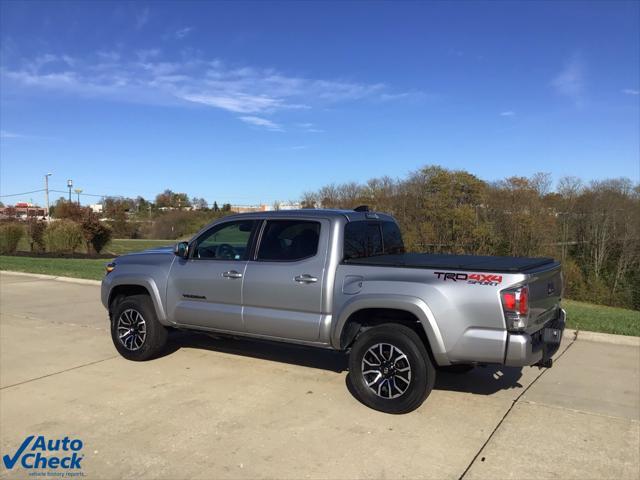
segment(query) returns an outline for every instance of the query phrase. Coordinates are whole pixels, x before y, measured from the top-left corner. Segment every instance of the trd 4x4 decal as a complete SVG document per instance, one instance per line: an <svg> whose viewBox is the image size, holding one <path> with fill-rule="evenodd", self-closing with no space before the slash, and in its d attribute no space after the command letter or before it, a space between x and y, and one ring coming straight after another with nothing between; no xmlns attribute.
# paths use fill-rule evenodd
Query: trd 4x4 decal
<svg viewBox="0 0 640 480"><path fill-rule="evenodd" d="M434 272L438 279L445 281L451 280L455 282L460 281L465 281L470 284L479 285L489 285L496 286L502 282L502 275L478 273L469 273L471 274L454 272Z"/></svg>

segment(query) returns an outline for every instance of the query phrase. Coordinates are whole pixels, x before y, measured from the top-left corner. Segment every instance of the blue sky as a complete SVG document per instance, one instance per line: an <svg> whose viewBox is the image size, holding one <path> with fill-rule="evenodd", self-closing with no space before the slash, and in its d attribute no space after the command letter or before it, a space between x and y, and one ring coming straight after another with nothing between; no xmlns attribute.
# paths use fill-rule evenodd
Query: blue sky
<svg viewBox="0 0 640 480"><path fill-rule="evenodd" d="M42 175L52 171L51 188L63 190L69 177L87 193L148 197L168 188L212 201L246 204L299 198L301 193L332 182L363 181L375 176L400 177L426 164L465 169L487 180L546 171L556 179L569 174L589 179L626 176L638 181L640 166L640 6L639 2L425 2L395 3L85 2L6 2L1 2L0 189L2 195L42 188ZM21 200L43 201L42 193L1 199L6 203Z"/></svg>

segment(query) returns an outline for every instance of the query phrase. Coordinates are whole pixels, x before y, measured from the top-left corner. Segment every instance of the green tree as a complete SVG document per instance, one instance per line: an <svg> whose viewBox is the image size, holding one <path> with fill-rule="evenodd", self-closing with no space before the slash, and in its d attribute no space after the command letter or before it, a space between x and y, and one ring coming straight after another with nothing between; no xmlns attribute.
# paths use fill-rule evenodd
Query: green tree
<svg viewBox="0 0 640 480"><path fill-rule="evenodd" d="M75 202L70 202L61 197L56 203L52 211L51 216L58 219L67 219L72 220L78 222L82 220L85 211L88 207L82 207Z"/></svg>
<svg viewBox="0 0 640 480"><path fill-rule="evenodd" d="M191 203L186 193L176 193L169 189L166 189L165 191L157 195L155 202L158 208L182 208L189 207Z"/></svg>
<svg viewBox="0 0 640 480"><path fill-rule="evenodd" d="M31 252L42 251L45 249L44 232L47 226L46 222L37 219L32 217L28 219L27 224L27 231L29 236L30 242L30 248Z"/></svg>
<svg viewBox="0 0 640 480"><path fill-rule="evenodd" d="M82 232L86 243L87 253L91 253L93 251L98 254L100 254L104 247L108 244L111 239L112 231L108 226L99 221L99 219L91 212L87 212L84 217L81 224Z"/></svg>

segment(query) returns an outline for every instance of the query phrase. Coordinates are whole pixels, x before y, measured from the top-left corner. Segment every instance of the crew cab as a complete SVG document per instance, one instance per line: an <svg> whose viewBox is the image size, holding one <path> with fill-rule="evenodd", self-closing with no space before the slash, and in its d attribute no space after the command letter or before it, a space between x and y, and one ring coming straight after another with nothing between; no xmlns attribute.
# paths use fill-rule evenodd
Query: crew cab
<svg viewBox="0 0 640 480"><path fill-rule="evenodd" d="M565 313L561 308L562 280L560 263L548 258L535 258L405 253L401 232L393 217L361 207L355 210L311 209L248 213L224 217L203 228L189 242L180 242L173 247L123 255L108 265L101 289L102 303L108 309L114 346L124 358L139 361L155 358L163 351L170 328L189 329L293 343L349 352L349 379L355 396L367 406L389 413L406 413L419 407L431 392L438 368L467 369L479 364L499 364L516 367L551 366L552 356L558 349L565 323Z"/></svg>

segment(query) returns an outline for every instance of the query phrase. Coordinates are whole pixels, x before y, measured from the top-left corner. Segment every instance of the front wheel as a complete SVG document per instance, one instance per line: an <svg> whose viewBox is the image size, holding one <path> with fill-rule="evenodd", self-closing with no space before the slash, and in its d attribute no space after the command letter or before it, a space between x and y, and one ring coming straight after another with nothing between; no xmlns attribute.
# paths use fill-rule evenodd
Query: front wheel
<svg viewBox="0 0 640 480"><path fill-rule="evenodd" d="M168 334L167 328L158 321L151 298L147 295L133 295L124 298L112 308L111 329L111 334L114 345L120 354L125 358L136 361L143 361L151 359L159 355L166 345Z"/></svg>
<svg viewBox="0 0 640 480"><path fill-rule="evenodd" d="M349 379L355 395L362 403L372 408L383 412L396 414L407 413L416 409L423 403L433 388L435 380L435 370L423 342L415 331L403 325L389 323L370 328L358 336L351 350L349 358Z"/></svg>

